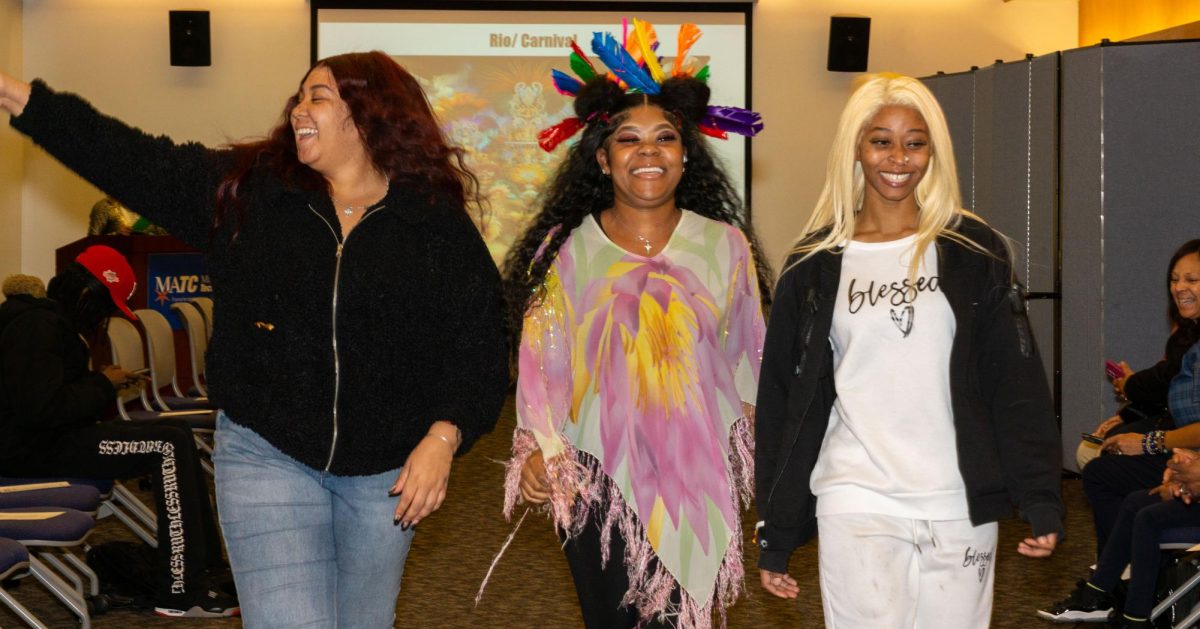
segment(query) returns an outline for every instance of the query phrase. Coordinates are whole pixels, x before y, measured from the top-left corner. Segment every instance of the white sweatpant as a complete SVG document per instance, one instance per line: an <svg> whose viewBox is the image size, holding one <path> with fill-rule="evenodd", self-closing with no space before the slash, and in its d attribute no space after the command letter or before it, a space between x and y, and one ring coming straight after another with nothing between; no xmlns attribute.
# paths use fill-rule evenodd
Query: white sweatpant
<svg viewBox="0 0 1200 629"><path fill-rule="evenodd" d="M989 624L993 598L994 564L998 532L996 522L973 527L969 520L927 521L873 514L844 514L818 517L820 582L826 627L830 629L870 628L879 629L987 628Z"/></svg>

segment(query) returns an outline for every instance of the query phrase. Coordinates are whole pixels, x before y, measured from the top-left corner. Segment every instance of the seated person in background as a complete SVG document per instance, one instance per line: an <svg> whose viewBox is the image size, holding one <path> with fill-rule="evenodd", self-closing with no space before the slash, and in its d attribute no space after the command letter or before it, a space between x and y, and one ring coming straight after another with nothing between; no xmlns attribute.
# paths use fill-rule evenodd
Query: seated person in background
<svg viewBox="0 0 1200 629"><path fill-rule="evenodd" d="M142 422L102 421L104 412L114 402L117 389L137 385L143 377L113 365L90 371L88 343L102 335L107 319L119 311L134 319L126 303L137 284L128 262L115 250L102 246L89 247L48 284L48 299L14 293L0 307L0 474L12 477L60 476L94 478L128 478L153 475L159 539L156 608L158 615L197 617L237 615L239 609L235 598L211 588L206 569L222 567L220 543L206 482L190 428L178 418Z"/></svg>
<svg viewBox="0 0 1200 629"><path fill-rule="evenodd" d="M27 295L36 298L42 298L46 297L46 289L44 284L41 279L31 275L17 274L6 277L3 283L2 292L5 298L15 295Z"/></svg>
<svg viewBox="0 0 1200 629"><path fill-rule="evenodd" d="M1066 599L1038 612L1039 616L1059 622L1100 621L1108 617L1116 603L1111 595L1127 564L1132 569L1122 617L1115 619L1115 625L1125 627L1150 627L1149 615L1153 607L1161 556L1159 545L1160 534L1166 529L1200 526L1200 506L1191 505L1193 489L1200 490L1195 481L1200 475L1200 459L1195 451L1176 448L1160 485L1151 490L1140 489L1129 493L1124 500L1106 545L1100 554L1095 572L1086 580L1080 580L1075 589ZM1192 422L1185 428L1170 432L1177 433L1200 426L1200 344L1195 344L1183 358L1180 373L1171 380L1169 389L1170 411L1177 422L1182 420ZM1162 431L1147 434L1147 439L1159 441L1156 447L1162 447ZM1193 442L1200 443L1200 437L1191 437ZM1193 285L1200 282L1199 275Z"/></svg>
<svg viewBox="0 0 1200 629"><path fill-rule="evenodd" d="M135 213L111 197L105 197L92 206L89 217L88 235L167 235L166 230L151 223L146 219Z"/></svg>
<svg viewBox="0 0 1200 629"><path fill-rule="evenodd" d="M1200 447L1200 427L1188 427L1177 417L1173 423L1168 419L1163 427L1151 422L1138 421L1124 426L1121 421L1134 419L1133 409L1152 409L1166 406L1168 388L1174 376L1179 373L1183 356L1200 337L1200 239L1187 241L1173 255L1168 266L1169 314L1173 330L1167 342L1165 358L1152 367L1114 380L1114 389L1130 401L1124 412L1103 422L1094 433L1100 437L1108 436L1101 448L1108 453L1138 456L1101 456L1089 462L1082 470L1083 486L1092 507L1097 540L1097 555L1102 552L1126 496L1136 490L1144 490L1160 484L1171 449L1177 447L1191 448ZM1164 435L1163 448L1142 446L1147 434ZM1178 428L1166 432L1159 428ZM1170 417L1165 411L1159 411L1163 416Z"/></svg>

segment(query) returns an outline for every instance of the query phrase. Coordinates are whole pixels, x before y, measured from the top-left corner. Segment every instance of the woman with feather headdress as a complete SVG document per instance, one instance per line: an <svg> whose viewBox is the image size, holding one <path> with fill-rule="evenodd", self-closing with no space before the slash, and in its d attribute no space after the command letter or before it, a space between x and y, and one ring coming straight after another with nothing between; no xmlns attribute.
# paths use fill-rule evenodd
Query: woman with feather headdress
<svg viewBox="0 0 1200 629"><path fill-rule="evenodd" d="M542 197L540 211L507 259L505 270L513 334L519 339L518 426L508 470L506 510L510 515L518 500L546 505L562 537L587 627L677 626L707 628L742 589L741 513L751 495L753 401L765 328L762 310L768 302L767 273L731 182L711 155L702 134L754 133L761 128L757 114L740 109L708 107L707 68L697 72L686 63L687 51L700 32L692 25L683 25L674 70L668 77L656 57L653 27L636 19L625 43L597 32L592 49L611 72L600 72L576 45L571 65L582 81L556 71L555 87L574 96L577 115L542 132L546 150L579 131L583 132Z"/></svg>

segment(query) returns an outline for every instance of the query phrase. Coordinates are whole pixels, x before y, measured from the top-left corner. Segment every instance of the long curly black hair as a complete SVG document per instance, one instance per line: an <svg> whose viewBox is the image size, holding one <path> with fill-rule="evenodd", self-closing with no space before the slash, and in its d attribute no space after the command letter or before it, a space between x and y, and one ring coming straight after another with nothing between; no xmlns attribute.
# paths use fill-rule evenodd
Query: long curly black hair
<svg viewBox="0 0 1200 629"><path fill-rule="evenodd" d="M517 348L525 314L541 297L541 286L564 241L588 215L613 207L614 193L611 179L603 174L595 157L597 150L606 145L610 136L627 118L629 109L646 104L658 106L679 130L688 163L675 192L676 206L739 228L748 240L757 269L758 282L764 313L771 303L770 271L750 223L745 220L736 190L710 150L697 125L706 113L710 91L705 83L690 77L666 78L658 95L626 94L618 85L601 76L585 83L575 99L574 110L579 118L588 122L579 141L569 149L568 154L539 200L540 210L509 252L503 265L510 347ZM555 228L541 256L536 254Z"/></svg>

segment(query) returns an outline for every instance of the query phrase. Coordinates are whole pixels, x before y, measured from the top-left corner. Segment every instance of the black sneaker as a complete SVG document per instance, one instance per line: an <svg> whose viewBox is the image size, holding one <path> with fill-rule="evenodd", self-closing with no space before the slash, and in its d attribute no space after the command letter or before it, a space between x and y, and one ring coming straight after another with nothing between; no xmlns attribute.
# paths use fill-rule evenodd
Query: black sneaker
<svg viewBox="0 0 1200 629"><path fill-rule="evenodd" d="M237 599L222 592L211 590L205 590L192 595L181 596L179 603L168 606L161 606L155 607L155 614L159 616L189 618L203 618L240 616L240 609Z"/></svg>
<svg viewBox="0 0 1200 629"><path fill-rule="evenodd" d="M1152 629L1154 626L1152 622L1147 619L1135 620L1123 615L1115 615L1108 623L1108 627L1114 629Z"/></svg>
<svg viewBox="0 0 1200 629"><path fill-rule="evenodd" d="M1104 622L1108 620L1113 610L1113 601L1111 596L1089 585L1086 581L1080 580L1067 598L1044 609L1039 609L1037 613L1041 617L1056 622Z"/></svg>

